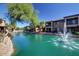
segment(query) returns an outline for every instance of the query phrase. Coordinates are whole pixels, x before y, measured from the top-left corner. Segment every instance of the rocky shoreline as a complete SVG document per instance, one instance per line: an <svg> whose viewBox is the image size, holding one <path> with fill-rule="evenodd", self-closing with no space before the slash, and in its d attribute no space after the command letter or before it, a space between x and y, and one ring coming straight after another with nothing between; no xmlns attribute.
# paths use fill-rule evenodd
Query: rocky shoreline
<svg viewBox="0 0 79 59"><path fill-rule="evenodd" d="M6 36L3 41L4 42L0 42L0 56L8 56L12 55L12 54L14 51L13 44L10 37Z"/></svg>

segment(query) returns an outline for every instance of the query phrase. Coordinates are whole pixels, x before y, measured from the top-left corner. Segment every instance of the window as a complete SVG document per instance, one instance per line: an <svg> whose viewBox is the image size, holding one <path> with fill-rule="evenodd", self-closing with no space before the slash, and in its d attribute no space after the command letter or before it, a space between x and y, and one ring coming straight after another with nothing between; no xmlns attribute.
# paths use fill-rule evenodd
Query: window
<svg viewBox="0 0 79 59"><path fill-rule="evenodd" d="M71 25L78 24L78 18L75 18L71 19L67 19L67 25Z"/></svg>
<svg viewBox="0 0 79 59"><path fill-rule="evenodd" d="M47 22L46 25L47 26L51 26L51 22Z"/></svg>

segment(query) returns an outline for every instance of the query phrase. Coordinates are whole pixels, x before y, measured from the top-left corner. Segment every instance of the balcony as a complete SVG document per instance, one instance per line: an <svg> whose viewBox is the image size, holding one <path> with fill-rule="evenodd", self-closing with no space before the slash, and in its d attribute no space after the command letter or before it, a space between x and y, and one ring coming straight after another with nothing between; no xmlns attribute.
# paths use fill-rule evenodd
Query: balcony
<svg viewBox="0 0 79 59"><path fill-rule="evenodd" d="M46 22L46 27L49 28L51 27L51 22Z"/></svg>
<svg viewBox="0 0 79 59"><path fill-rule="evenodd" d="M78 18L74 18L76 19L67 19L67 22L66 20L67 23L68 28L69 27L73 27L78 25Z"/></svg>

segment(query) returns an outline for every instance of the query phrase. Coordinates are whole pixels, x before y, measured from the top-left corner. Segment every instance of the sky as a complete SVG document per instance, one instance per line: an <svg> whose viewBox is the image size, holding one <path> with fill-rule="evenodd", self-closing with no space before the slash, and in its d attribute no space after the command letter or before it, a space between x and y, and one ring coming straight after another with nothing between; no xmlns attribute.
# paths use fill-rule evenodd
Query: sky
<svg viewBox="0 0 79 59"><path fill-rule="evenodd" d="M56 20L64 18L63 17L75 14L79 14L79 4L77 3L62 3L64 4L60 3L38 3L34 4L35 3L32 4L35 10L36 9L38 11L38 15L37 13L39 21L45 21ZM7 20L8 23L8 18L6 16L7 11L8 13L7 8L7 4L1 4L0 2L0 18L4 18L2 19ZM30 24L27 23L23 23L25 24L21 23L17 23L18 28L19 27L23 27Z"/></svg>
<svg viewBox="0 0 79 59"><path fill-rule="evenodd" d="M34 3L35 10L36 8L39 12L38 16L39 14L39 18L42 22L42 20L50 21L48 20L57 20L63 18L65 16L76 14L79 14L79 4L75 3L69 3L71 4L65 3L66 4L62 3L64 4L58 3L60 4L56 3L51 3L47 4L49 3L45 4L40 4L42 3L38 4L39 3L35 4Z"/></svg>

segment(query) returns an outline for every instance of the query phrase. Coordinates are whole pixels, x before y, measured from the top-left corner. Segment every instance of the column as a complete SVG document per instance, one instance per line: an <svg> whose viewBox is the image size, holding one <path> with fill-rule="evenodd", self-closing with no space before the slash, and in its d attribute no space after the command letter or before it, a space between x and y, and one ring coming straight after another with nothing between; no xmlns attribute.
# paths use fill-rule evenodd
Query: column
<svg viewBox="0 0 79 59"><path fill-rule="evenodd" d="M65 27L65 32L67 32L67 20L68 19L64 18L64 25L66 28ZM65 26L65 24L66 24L66 25ZM64 28L64 27L63 26L63 28ZM64 32L64 29L63 30Z"/></svg>
<svg viewBox="0 0 79 59"><path fill-rule="evenodd" d="M79 24L79 15L78 17L78 26Z"/></svg>
<svg viewBox="0 0 79 59"><path fill-rule="evenodd" d="M78 17L78 26L79 24L79 15Z"/></svg>

